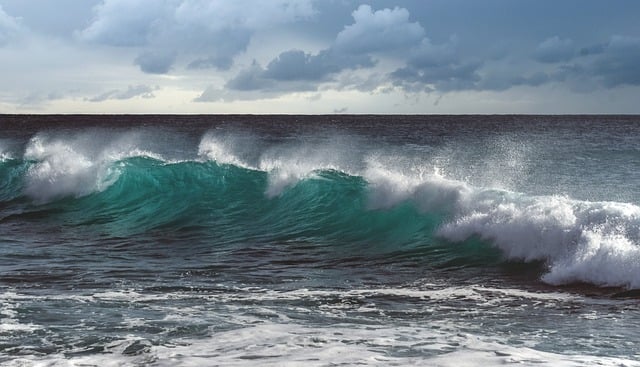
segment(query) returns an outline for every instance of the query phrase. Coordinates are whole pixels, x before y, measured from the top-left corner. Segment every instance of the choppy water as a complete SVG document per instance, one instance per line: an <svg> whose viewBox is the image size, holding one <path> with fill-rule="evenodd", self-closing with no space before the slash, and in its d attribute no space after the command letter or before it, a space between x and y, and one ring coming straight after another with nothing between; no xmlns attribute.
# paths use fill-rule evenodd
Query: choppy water
<svg viewBox="0 0 640 367"><path fill-rule="evenodd" d="M544 365L640 365L639 329L640 241L640 116L4 116L0 118L0 364L11 366L140 365L465 365L514 363Z"/></svg>

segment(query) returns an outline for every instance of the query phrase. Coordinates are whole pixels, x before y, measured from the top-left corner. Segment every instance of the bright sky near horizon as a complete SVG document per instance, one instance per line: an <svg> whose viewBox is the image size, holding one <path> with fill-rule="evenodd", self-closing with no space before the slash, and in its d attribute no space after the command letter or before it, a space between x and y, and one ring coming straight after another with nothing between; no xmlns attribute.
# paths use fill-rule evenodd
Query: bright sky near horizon
<svg viewBox="0 0 640 367"><path fill-rule="evenodd" d="M640 113L640 0L482 0L233 0L0 0L0 113L424 113Z"/></svg>

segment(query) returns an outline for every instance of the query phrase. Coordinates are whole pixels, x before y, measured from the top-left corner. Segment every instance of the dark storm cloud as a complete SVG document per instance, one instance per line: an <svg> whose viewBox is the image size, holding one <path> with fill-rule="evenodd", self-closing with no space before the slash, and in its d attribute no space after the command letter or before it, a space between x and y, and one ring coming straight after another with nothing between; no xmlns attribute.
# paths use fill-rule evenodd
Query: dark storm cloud
<svg viewBox="0 0 640 367"><path fill-rule="evenodd" d="M393 83L408 92L427 91L436 91L445 92L458 90L483 91L502 91L521 86L536 87L550 83L565 83L575 92L587 92L602 88L613 88L626 85L637 86L640 82L640 37L614 36L604 43L579 47L571 40L553 36L539 43L532 53L532 58L544 66L530 65L525 69L517 64L513 65L505 64L503 68L495 67L489 68L492 59L474 59L469 55L464 56L458 52L454 41L436 47L425 42L420 50L409 57L405 66L389 74ZM524 64L526 58L517 62ZM550 69L543 65L552 65Z"/></svg>
<svg viewBox="0 0 640 367"><path fill-rule="evenodd" d="M299 50L293 50L282 53L268 64L264 72L264 77L279 81L299 80L318 81L324 80L328 75L339 72L346 69L353 69L370 67L374 66L373 60L366 55L355 55L343 54L332 49L320 51L317 55L311 55Z"/></svg>
<svg viewBox="0 0 640 367"><path fill-rule="evenodd" d="M407 92L424 91L482 90L503 91L515 87L538 87L551 83L567 83L574 86L581 84L581 91L625 85L637 85L639 65L631 35L640 35L640 24L634 15L640 13L640 3L636 1L622 0L613 7L611 3L590 0L554 2L552 12L545 1L529 1L489 0L481 2L472 2L461 0L436 1L426 4L417 0L396 1L399 6L406 6L427 31L428 44L408 57L405 65L390 73L392 82ZM612 37L609 32L623 33L626 37ZM498 44L502 50L497 58L495 51ZM455 33L455 42L447 41ZM532 64L530 58L538 62Z"/></svg>
<svg viewBox="0 0 640 367"><path fill-rule="evenodd" d="M574 92L591 92L596 89L609 89L621 86L640 86L640 41L640 37L614 36L605 43L582 47L577 53L567 54L562 58L565 62L559 63L557 67L546 74L546 82L566 83ZM555 58L553 62L557 62L561 59Z"/></svg>
<svg viewBox="0 0 640 367"><path fill-rule="evenodd" d="M510 75L503 73L493 73L485 75L475 86L475 90L503 91L515 87L522 86L537 87L553 81L553 78L546 73L541 71L537 71L530 75Z"/></svg>
<svg viewBox="0 0 640 367"><path fill-rule="evenodd" d="M614 36L609 43L600 54L596 55L593 61L587 64L587 70L595 76L605 87L610 88L623 85L640 85L640 38L618 36Z"/></svg>
<svg viewBox="0 0 640 367"><path fill-rule="evenodd" d="M414 92L425 91L427 92L435 90L448 92L449 91L474 89L475 84L482 78L476 73L481 65L480 61L475 63L453 64L440 65L421 68L411 66L403 67L390 74L396 85L400 86L406 91Z"/></svg>
<svg viewBox="0 0 640 367"><path fill-rule="evenodd" d="M538 45L533 56L537 61L545 63L556 63L570 60L577 54L572 40L568 39L562 39L556 36L547 39Z"/></svg>
<svg viewBox="0 0 640 367"><path fill-rule="evenodd" d="M409 92L426 91L446 91L474 89L481 80L479 70L483 65L483 61L476 59L465 60L461 57L458 50L458 41L456 37L452 37L448 42L438 45L432 44L428 39L424 39L419 48L413 50L407 60L406 65L390 73L390 77L394 84Z"/></svg>
<svg viewBox="0 0 640 367"><path fill-rule="evenodd" d="M325 81L332 75L347 69L354 69L374 66L374 62L368 55L347 55L336 52L331 49L321 51L315 55L308 54L298 50L292 50L281 53L264 68L254 62L251 67L241 71L227 83L226 87L233 90L244 91L256 90L301 91L316 90L318 83Z"/></svg>
<svg viewBox="0 0 640 367"><path fill-rule="evenodd" d="M227 83L228 88L241 91L256 90L279 90L282 83L303 81L319 83L329 80L331 76L343 71L374 67L376 63L372 56L378 53L386 54L399 51L406 52L420 43L424 37L424 30L419 23L409 21L409 11L401 8L374 10L369 5L361 5L352 13L353 23L344 27L337 35L331 47L320 51L316 54L310 54L300 50L291 50L283 52L263 68L254 63L251 68L242 71ZM314 90L318 87L308 83L295 84L304 90Z"/></svg>

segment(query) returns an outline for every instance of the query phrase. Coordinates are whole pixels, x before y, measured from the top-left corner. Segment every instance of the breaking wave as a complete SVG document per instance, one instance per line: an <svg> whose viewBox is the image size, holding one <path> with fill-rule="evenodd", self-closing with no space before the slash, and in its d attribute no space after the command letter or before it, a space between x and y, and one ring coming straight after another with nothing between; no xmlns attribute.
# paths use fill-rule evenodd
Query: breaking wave
<svg viewBox="0 0 640 367"><path fill-rule="evenodd" d="M144 145L144 140L135 134L113 135L98 145L91 133L67 138L38 134L31 138L21 154L0 150L0 221L54 221L122 236L149 231L190 231L209 238L212 243L235 243L249 240L290 241L307 241L323 246L347 246L381 252L411 251L435 249L449 259L462 256L470 244L490 252L498 248L506 261L543 262L546 266L542 281L554 285L584 282L600 286L640 287L640 207L631 203L575 200L565 195L533 195L492 187L473 186L440 173L437 165L390 151L362 148L347 138L272 146L250 136L207 133L191 157L167 157Z"/></svg>

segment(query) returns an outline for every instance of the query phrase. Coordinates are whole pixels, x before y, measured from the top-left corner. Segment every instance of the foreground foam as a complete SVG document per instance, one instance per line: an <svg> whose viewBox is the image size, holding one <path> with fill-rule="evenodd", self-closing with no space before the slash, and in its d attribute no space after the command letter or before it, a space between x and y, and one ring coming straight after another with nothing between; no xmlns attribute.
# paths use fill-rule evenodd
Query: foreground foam
<svg viewBox="0 0 640 367"><path fill-rule="evenodd" d="M267 287L235 287L228 284L213 284L211 290L139 290L128 289L56 294L34 294L9 290L1 295L0 299L11 335L31 335L35 328L27 322L40 310L71 309L77 310L53 321L43 311L42 320L46 322L30 340L41 338L48 348L45 355L24 343L6 351L11 356L0 355L0 363L12 366L141 365L150 364L163 366L232 365L326 365L326 361L350 365L451 365L458 360L465 364L479 359L490 365L512 363L574 366L589 362L607 366L635 364L622 358L598 356L609 343L617 343L625 333L633 333L633 324L612 333L597 327L609 322L586 319L599 311L614 318L625 305L622 301L605 301L565 293L478 286L451 286L423 281L415 287L297 289L280 291ZM581 344L579 349L568 353L548 340L564 342L576 337L575 322L584 321L586 330L597 330ZM550 311L544 313L557 320L571 319L566 325L554 330L547 329L554 322L537 317L544 308ZM110 330L106 338L93 338L97 330ZM613 356L626 355L632 344ZM103 324L105 315L115 318L109 324ZM502 323L505 318L514 323Z"/></svg>
<svg viewBox="0 0 640 367"><path fill-rule="evenodd" d="M244 366L248 364L258 364L262 366L279 366L288 365L323 366L329 361L334 364L351 365L359 364L377 366L406 365L463 366L516 364L550 366L580 366L587 365L610 366L640 366L640 362L620 358L562 354L539 351L530 347L513 347L487 337L482 337L466 333L451 333L449 327L435 323L436 328L428 328L376 326L359 327L355 325L334 325L330 327L303 325L292 323L262 323L257 325L216 333L209 338L191 340L187 339L168 345L155 345L146 339L134 338L112 343L106 347L105 353L67 357L63 355L43 357L23 357L8 361L8 366L66 366L89 365L112 366L149 364L160 366L197 366L215 364L230 366Z"/></svg>

